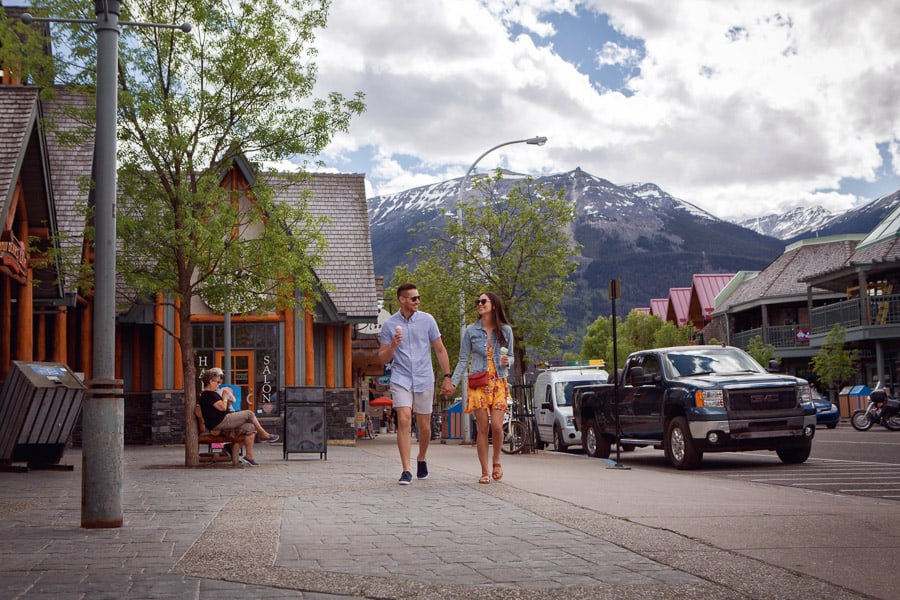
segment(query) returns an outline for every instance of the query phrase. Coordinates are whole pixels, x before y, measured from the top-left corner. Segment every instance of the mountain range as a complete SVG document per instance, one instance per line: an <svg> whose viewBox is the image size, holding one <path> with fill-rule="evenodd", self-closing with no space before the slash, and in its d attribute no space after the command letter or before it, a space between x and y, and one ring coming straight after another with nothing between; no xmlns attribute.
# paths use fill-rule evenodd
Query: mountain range
<svg viewBox="0 0 900 600"><path fill-rule="evenodd" d="M565 349L578 352L585 328L599 316L609 316L612 307L606 296L609 279L621 280L621 296L617 304L617 314L624 315L633 308L649 306L650 298L668 297L669 287L689 287L694 273L725 273L763 269L784 251L786 244L801 238L847 233L867 233L900 202L900 191L836 216L819 208L799 209L737 223L725 221L684 200L673 197L653 183L616 184L576 168L572 171L533 178L534 182L555 190L561 189L577 210L572 232L581 249L575 281L576 291L565 298L560 307L567 317L567 327L559 333L562 339L571 333L573 340ZM397 266L411 263L407 252L426 243L429 226L442 227L445 213L454 214L461 177L384 196L367 199L375 272L390 281ZM506 171L499 192L505 193L526 176Z"/></svg>

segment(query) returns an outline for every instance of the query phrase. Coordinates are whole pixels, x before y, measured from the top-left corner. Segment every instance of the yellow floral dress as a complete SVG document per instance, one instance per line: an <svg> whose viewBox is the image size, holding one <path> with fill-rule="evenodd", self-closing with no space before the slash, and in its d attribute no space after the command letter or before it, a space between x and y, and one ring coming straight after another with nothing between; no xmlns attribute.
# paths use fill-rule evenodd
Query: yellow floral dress
<svg viewBox="0 0 900 600"><path fill-rule="evenodd" d="M467 404L464 413L471 413L480 408L486 408L489 412L493 410L499 410L506 412L508 408L507 399L510 395L507 380L496 376L496 370L493 359L491 344L488 344L487 364L488 380L487 385L477 388L469 388Z"/></svg>

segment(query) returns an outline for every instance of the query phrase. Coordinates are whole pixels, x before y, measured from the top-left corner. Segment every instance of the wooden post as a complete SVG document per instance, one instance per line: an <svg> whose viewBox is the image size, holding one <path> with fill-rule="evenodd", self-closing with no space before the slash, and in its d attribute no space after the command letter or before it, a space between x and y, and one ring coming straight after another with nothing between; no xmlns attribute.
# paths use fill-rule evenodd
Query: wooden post
<svg viewBox="0 0 900 600"><path fill-rule="evenodd" d="M352 352L352 325L348 324L344 324L344 353L344 368L343 387L354 387L353 375Z"/></svg>
<svg viewBox="0 0 900 600"><path fill-rule="evenodd" d="M158 295L154 309L154 358L155 356L152 390L161 390L164 386L164 375L162 358L164 355L164 307L162 294Z"/></svg>
<svg viewBox="0 0 900 600"><path fill-rule="evenodd" d="M307 311L305 314L305 354L304 358L305 362L305 385L310 386L315 385L315 379L314 332L313 315Z"/></svg>
<svg viewBox="0 0 900 600"><path fill-rule="evenodd" d="M17 337L14 355L17 360L33 361L33 337L34 333L33 320L33 271L29 266L26 270L26 282L19 290L17 310Z"/></svg>
<svg viewBox="0 0 900 600"><path fill-rule="evenodd" d="M284 385L289 386L294 386L296 379L296 361L297 359L295 349L295 329L296 309L292 307L283 311L285 338L284 344L285 360Z"/></svg>
<svg viewBox="0 0 900 600"><path fill-rule="evenodd" d="M65 307L57 307L57 313L54 317L52 358L54 362L68 363L67 349L68 345L67 335L68 321L68 309Z"/></svg>
<svg viewBox="0 0 900 600"><path fill-rule="evenodd" d="M335 388L335 359L334 354L335 350L334 337L334 327L330 325L325 327L325 359L326 363L325 386L327 388Z"/></svg>

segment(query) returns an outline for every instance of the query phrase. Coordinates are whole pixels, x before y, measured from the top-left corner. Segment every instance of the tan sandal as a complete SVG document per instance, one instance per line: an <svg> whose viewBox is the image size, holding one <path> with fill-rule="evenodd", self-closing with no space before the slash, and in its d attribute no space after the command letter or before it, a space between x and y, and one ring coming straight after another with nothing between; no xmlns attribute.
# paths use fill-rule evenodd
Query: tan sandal
<svg viewBox="0 0 900 600"><path fill-rule="evenodd" d="M499 481L502 479L503 475L502 466L498 463L494 463L492 476L494 480Z"/></svg>
<svg viewBox="0 0 900 600"><path fill-rule="evenodd" d="M489 475L485 474L479 479L478 483L481 484L490 484L491 482L491 478Z"/></svg>

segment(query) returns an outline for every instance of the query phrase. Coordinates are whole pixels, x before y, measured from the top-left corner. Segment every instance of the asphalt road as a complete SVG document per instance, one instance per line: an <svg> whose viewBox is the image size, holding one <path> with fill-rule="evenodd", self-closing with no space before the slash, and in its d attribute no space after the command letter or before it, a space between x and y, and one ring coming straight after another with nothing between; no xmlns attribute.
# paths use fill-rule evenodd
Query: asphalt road
<svg viewBox="0 0 900 600"><path fill-rule="evenodd" d="M841 423L836 429L817 429L813 447L812 458L857 461L900 465L900 432L892 432L881 426L877 425L865 432L859 432L846 423Z"/></svg>

